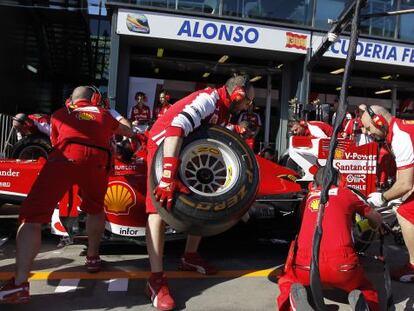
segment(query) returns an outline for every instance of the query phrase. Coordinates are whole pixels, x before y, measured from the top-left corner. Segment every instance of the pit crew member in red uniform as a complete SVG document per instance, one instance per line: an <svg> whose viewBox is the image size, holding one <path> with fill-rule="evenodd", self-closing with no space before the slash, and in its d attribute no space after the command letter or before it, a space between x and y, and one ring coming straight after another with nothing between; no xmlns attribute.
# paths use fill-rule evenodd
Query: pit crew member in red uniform
<svg viewBox="0 0 414 311"><path fill-rule="evenodd" d="M370 193L368 201L375 206L382 206L386 205L388 201L403 197L408 197L405 201L397 210L397 217L401 228L405 243L409 253L409 260L407 264L391 272L391 277L397 281L406 282L414 282L414 195L412 191L414 184L414 122L410 120L405 120L394 117L387 110L381 106L374 105L368 107L362 116L362 122L368 133L377 139L385 139L387 143L390 147L395 159L397 171L396 180L392 187L383 193L379 192Z"/></svg>
<svg viewBox="0 0 414 311"><path fill-rule="evenodd" d="M247 122L247 128L246 126L247 131L241 136L245 138L245 141L249 147L253 150L254 150L255 141L255 137L256 137L260 130L262 125L260 115L254 112L255 105L253 103L249 108L247 112L243 112L241 113L238 121L239 125L243 122Z"/></svg>
<svg viewBox="0 0 414 311"><path fill-rule="evenodd" d="M45 114L33 114L27 115L23 113L17 113L13 118L12 124L13 128L17 131L17 139L19 140L26 136L35 134L42 133L49 137L50 135L50 117Z"/></svg>
<svg viewBox="0 0 414 311"><path fill-rule="evenodd" d="M141 92L137 92L135 96L136 104L132 109L130 113L130 120L134 126L135 125L142 124L150 121L151 119L151 113L150 108L146 105L145 104L146 100L146 96L145 93Z"/></svg>
<svg viewBox="0 0 414 311"><path fill-rule="evenodd" d="M157 105L157 106L154 113L154 118L155 120L162 116L172 105L170 103L170 96L168 92L164 90L162 90L159 95L159 105Z"/></svg>
<svg viewBox="0 0 414 311"><path fill-rule="evenodd" d="M152 160L160 144L164 141L163 175L154 192L157 200L167 209L171 209L174 191L188 192L188 191L179 180L177 174L180 163L179 154L183 138L198 128L202 124L208 123L227 126L232 113L237 113L248 108L254 96L254 90L246 76L236 76L229 79L224 86L217 88L208 88L197 91L178 101L162 116L155 122L149 132L148 147L148 184L146 202L147 213L149 213L146 235L147 239L147 246L152 274L146 285L146 294L150 296L153 306L160 310L170 310L174 308L175 303L170 293L163 270L164 229L165 225L161 218L157 213L151 199L149 177L151 172ZM203 274L213 274L218 271L212 267L199 256L197 252L201 237L197 236L188 236L185 252L181 260L181 269L198 271Z"/></svg>
<svg viewBox="0 0 414 311"><path fill-rule="evenodd" d="M319 269L322 284L341 289L350 292L358 288L370 306L370 310L379 310L378 298L377 293L370 282L366 277L353 246L353 242L351 234L352 221L356 213L366 217L378 226L382 221L381 215L363 202L348 188L340 186L332 186L329 192L329 200L327 204L323 221L323 233L320 249ZM325 168L321 167L317 172L313 186L305 199L305 205L301 227L296 243L292 243L285 266L284 273L278 282L280 290L280 294L277 299L277 304L280 311L292 310L290 293L292 284L299 283L305 286L310 286L310 268L312 252L312 241L316 224L320 198L321 185Z"/></svg>
<svg viewBox="0 0 414 311"><path fill-rule="evenodd" d="M309 121L297 120L293 120L289 122L289 127L292 135L297 136L311 136L315 138L327 138L332 136L333 131L332 127L328 124L324 122L320 121Z"/></svg>
<svg viewBox="0 0 414 311"><path fill-rule="evenodd" d="M19 218L21 224L18 230L16 241L16 257L15 278L10 280L0 288L0 303L24 303L29 301L29 283L27 282L33 261L39 250L41 242L41 225L49 222L55 206L71 185L78 184L83 200L80 208L88 214L87 222L88 246L86 261L86 267L89 272L96 272L100 270L99 246L104 228L105 215L103 209L107 185L110 160L110 139L114 133L126 136L133 136L132 131L114 119L106 109L100 107L101 96L95 88L82 86L73 91L71 100L67 102L67 106L56 111L51 117L51 142L54 147L21 208Z"/></svg>

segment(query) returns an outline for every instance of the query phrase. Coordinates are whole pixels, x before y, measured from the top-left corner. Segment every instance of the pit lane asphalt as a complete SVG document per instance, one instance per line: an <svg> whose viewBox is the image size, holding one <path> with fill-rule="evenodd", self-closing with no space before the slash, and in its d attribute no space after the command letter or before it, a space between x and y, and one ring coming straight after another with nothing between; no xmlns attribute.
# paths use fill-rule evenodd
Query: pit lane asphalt
<svg viewBox="0 0 414 311"><path fill-rule="evenodd" d="M165 269L169 277L169 284L177 304L176 310L230 311L249 310L276 310L275 300L278 293L276 277L280 272L288 250L288 245L276 240L261 239L258 235L252 234L248 226L239 226L227 233L204 239L200 249L203 256L220 269L219 275L207 277L193 272L181 272L177 270L180 256L184 247L184 241L171 241L166 244L165 255ZM84 246L79 244L58 249L56 238L44 232L42 247L34 265L31 286L31 302L27 305L0 305L1 310L153 310L143 292L146 278L149 273L149 265L145 247L136 245L105 244L102 248L102 259L106 262L102 273L88 275L83 268L84 257L80 255L84 250ZM414 310L414 284L403 284L392 281L392 288L397 310ZM15 247L14 237L12 237L0 247L0 279L4 280L10 277L13 270ZM371 259L363 259L365 269L379 291L382 301L384 297L382 265ZM346 295L334 290L324 291L329 310L350 310L346 304ZM387 239L388 256L391 266L403 263L408 256L406 250L395 245L392 239ZM370 253L375 254L376 248L374 244L370 249Z"/></svg>

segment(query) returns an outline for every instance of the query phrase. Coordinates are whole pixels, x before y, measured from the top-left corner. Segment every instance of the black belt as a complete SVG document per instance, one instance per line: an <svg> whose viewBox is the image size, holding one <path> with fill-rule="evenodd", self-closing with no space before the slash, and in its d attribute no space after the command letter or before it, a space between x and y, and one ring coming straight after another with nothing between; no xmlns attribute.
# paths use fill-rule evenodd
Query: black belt
<svg viewBox="0 0 414 311"><path fill-rule="evenodd" d="M75 144L84 146L96 149L103 151L107 153L107 164L105 168L109 171L111 167L111 160L112 154L110 149L95 145L86 143L85 142L73 141L69 140L64 142L63 147L64 147L69 144Z"/></svg>

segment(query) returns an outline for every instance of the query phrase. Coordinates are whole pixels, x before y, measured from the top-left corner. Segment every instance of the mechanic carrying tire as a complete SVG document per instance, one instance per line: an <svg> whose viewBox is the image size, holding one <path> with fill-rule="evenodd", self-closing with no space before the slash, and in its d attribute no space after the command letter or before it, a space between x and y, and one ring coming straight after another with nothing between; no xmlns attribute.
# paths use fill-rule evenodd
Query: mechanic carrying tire
<svg viewBox="0 0 414 311"><path fill-rule="evenodd" d="M255 198L258 182L258 169L254 154L239 137L229 130L219 126L203 126L184 139L180 154L181 164L178 172L183 183L191 192L186 195L180 194L176 199L171 211L168 211L155 202L158 212L163 220L179 231L184 231L197 235L205 236L217 234L231 228L246 213ZM156 153L151 175L151 189L155 189L161 178L162 172L163 148L164 144L162 143ZM155 194L151 192L152 199L156 201Z"/></svg>
<svg viewBox="0 0 414 311"><path fill-rule="evenodd" d="M206 202L215 204L224 203L220 196L214 197L213 193L221 191L230 199L234 197L248 205L249 199L244 196L244 189L239 195L235 197L237 186L231 184L240 179L227 177L234 173L230 170L222 173L224 178L217 178L217 185L211 181L212 175L212 170L205 169L194 158L198 157L197 141L201 136L197 133L201 124L214 124L222 126L228 125L232 113L237 113L248 108L254 98L254 89L249 83L248 77L239 75L229 79L224 86L217 88L207 88L193 93L175 103L166 113L156 120L149 132L147 164L148 168L146 206L148 217L146 234L148 251L152 273L147 283L145 292L151 300L154 307L160 310L170 310L174 308L175 302L170 294L163 268L164 230L165 224L160 214L173 217L176 211L179 217L173 218L184 225L186 221L182 222L184 215L190 212L189 206L197 204L195 200L200 199L202 205L195 205L204 208ZM249 176L250 172L242 171L245 167L250 169L254 164L247 167L238 163L247 162L252 158L243 148L249 149L244 143L238 145L234 143L226 145L219 142L223 137L230 137L226 130L217 127L213 127L207 130L207 137L212 138L212 142L208 139L205 147L211 148L211 153L219 156L214 158L223 166L242 150L247 157L239 158L233 168L237 168L240 176L245 175ZM197 251L201 237L196 235L189 235L187 241L185 252L181 260L181 269L198 271L203 274L213 274L218 271L200 257ZM202 211L199 207L191 210L200 216L199 224L192 227L197 234L202 233L201 225L207 223L214 213ZM225 205L229 212L224 209L219 213L225 217L224 222L231 219L230 211L236 210L233 220L241 216L243 210L236 207L230 207L231 201ZM153 176L152 163L156 156L157 151L163 142L163 147L158 154L158 158L162 160L162 168L159 168L159 181L157 185L158 178ZM252 183L248 190L255 193L258 183L256 179L256 183ZM208 157L208 153L201 152L199 160L205 165L203 158ZM173 209L174 192L186 193L179 195L176 199L176 205ZM217 224L216 233L227 228ZM201 197L201 193L211 193L211 198ZM183 142L185 136L190 136L189 141ZM186 178L184 184L178 177ZM197 167L190 172L194 163ZM192 138L196 144L190 143ZM232 155L226 159L226 154ZM209 163L208 167L215 168ZM250 178L257 178L255 174ZM194 136L189 134L194 132ZM172 221L168 216L168 221ZM207 232L211 234L216 232Z"/></svg>

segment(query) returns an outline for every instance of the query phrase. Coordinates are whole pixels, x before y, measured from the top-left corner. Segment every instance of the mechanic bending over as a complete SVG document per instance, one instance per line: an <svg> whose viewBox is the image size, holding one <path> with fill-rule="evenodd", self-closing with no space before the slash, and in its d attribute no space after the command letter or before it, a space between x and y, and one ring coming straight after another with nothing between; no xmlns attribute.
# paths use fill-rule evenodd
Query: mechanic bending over
<svg viewBox="0 0 414 311"><path fill-rule="evenodd" d="M407 264L392 271L391 272L391 278L398 281L405 282L414 282L414 193L412 192L414 184L414 152L413 148L414 136L414 121L400 119L393 116L382 106L372 105L374 106L367 106L361 120L364 127L368 133L378 140L385 140L395 159L397 170L396 181L391 188L384 192L374 192L369 195L368 202L374 206L379 207L386 205L388 201L403 197L407 197L405 201L397 210L397 216L409 255L409 260Z"/></svg>
<svg viewBox="0 0 414 311"><path fill-rule="evenodd" d="M203 90L197 91L178 101L161 116L153 125L149 132L148 147L148 176L146 204L147 213L149 214L146 234L148 251L152 274L146 285L146 294L150 296L153 306L160 310L170 310L174 308L175 303L170 293L163 270L164 230L165 224L157 213L151 199L150 180L152 161L159 145L164 141L163 175L154 193L161 205L171 211L173 196L175 191L188 192L187 188L179 181L177 174L180 163L179 154L183 138L198 128L202 124L208 123L226 126L229 122L231 115L247 109L254 98L254 89L250 84L247 76L234 76L228 80L224 86L217 88L207 88ZM180 269L197 271L203 274L213 274L218 271L201 258L197 252L201 237L189 235L181 263Z"/></svg>
<svg viewBox="0 0 414 311"><path fill-rule="evenodd" d="M366 277L353 246L353 242L351 234L352 222L356 213L368 218L375 228L382 224L382 216L356 196L351 190L341 185L334 185L329 190L329 200L326 206L323 222L323 235L320 248L319 268L322 285L327 285L350 292L359 288L368 303L371 310L379 310L379 306L377 293L371 283ZM316 225L321 192L322 181L325 167L321 167L315 175L315 180L312 188L303 202L304 207L301 227L298 237L291 245L283 274L278 281L280 293L277 299L277 304L280 311L292 309L296 310L295 306L301 304L307 304L306 291L302 286L296 285L291 289L293 284L298 283L304 286L310 286L310 268L312 253L312 241ZM303 293L298 295L298 290ZM348 297L354 297L354 293Z"/></svg>
<svg viewBox="0 0 414 311"><path fill-rule="evenodd" d="M33 114L27 115L23 113L17 113L12 119L12 124L13 128L17 131L17 139L20 140L24 137L35 134L42 133L50 137L50 119L48 115L42 114Z"/></svg>
<svg viewBox="0 0 414 311"><path fill-rule="evenodd" d="M15 277L6 282L0 289L0 303L22 303L30 301L28 277L35 257L39 250L41 242L41 224L49 222L55 206L70 186L74 184L78 185L83 197L81 209L88 214L87 220L88 248L85 266L90 273L100 271L99 245L103 233L105 216L103 209L108 180L110 159L110 140L113 134L117 134L130 137L134 135L131 129L121 124L112 117L107 109L101 107L101 95L95 87L81 86L73 90L71 100L67 101L66 106L56 111L51 117L51 140L53 149L35 182L29 194L23 203L20 212L19 219L21 223L17 233L16 244L16 258Z"/></svg>
<svg viewBox="0 0 414 311"><path fill-rule="evenodd" d="M327 138L332 136L333 131L332 127L328 124L324 122L320 121L315 121L293 120L289 120L288 127L293 136L310 136L316 138Z"/></svg>

